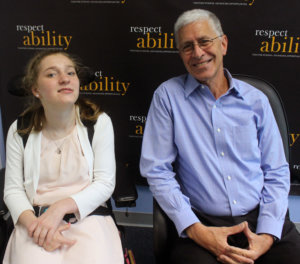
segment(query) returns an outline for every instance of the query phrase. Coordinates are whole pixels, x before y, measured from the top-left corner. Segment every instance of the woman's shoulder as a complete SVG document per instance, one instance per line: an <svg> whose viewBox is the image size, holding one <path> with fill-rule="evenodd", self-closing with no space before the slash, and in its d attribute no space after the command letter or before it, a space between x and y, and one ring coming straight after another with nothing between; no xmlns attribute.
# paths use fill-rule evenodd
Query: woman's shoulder
<svg viewBox="0 0 300 264"><path fill-rule="evenodd" d="M7 147L12 146L14 146L16 144L23 147L24 149L24 145L22 141L22 138L18 132L17 122L19 122L16 120L10 125L7 136L6 145Z"/></svg>
<svg viewBox="0 0 300 264"><path fill-rule="evenodd" d="M107 122L111 121L111 119L109 115L105 112L101 112L98 117L97 120L98 123L99 121L102 122Z"/></svg>
<svg viewBox="0 0 300 264"><path fill-rule="evenodd" d="M18 127L17 129L18 120L17 119L15 120L14 121L10 126L8 132L8 134L11 134L17 132Z"/></svg>
<svg viewBox="0 0 300 264"><path fill-rule="evenodd" d="M107 113L103 112L101 113L100 113L98 117L95 125L95 129L100 128L108 127L112 126L112 121L110 117Z"/></svg>

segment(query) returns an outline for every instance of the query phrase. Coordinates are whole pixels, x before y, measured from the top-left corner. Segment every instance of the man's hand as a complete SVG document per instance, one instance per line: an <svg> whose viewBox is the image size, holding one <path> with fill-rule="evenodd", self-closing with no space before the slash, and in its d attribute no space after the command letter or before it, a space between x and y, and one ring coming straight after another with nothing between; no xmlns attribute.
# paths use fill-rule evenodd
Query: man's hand
<svg viewBox="0 0 300 264"><path fill-rule="evenodd" d="M186 232L189 237L199 245L208 250L217 256L218 260L223 263L230 264L239 264L237 263L253 264L254 263L253 259L246 255L244 251L240 254L235 252L236 248L230 249L232 248L227 242L227 237L231 235L237 234L243 232L248 225L244 222L240 224L230 227L207 227L200 223L196 223L187 228Z"/></svg>
<svg viewBox="0 0 300 264"><path fill-rule="evenodd" d="M258 258L269 250L274 242L274 240L272 236L268 234L260 234L258 235L254 233L249 229L248 224L249 223L245 222L245 228L243 231L246 236L248 239L249 245L248 249L243 249L236 247L228 247L225 254L229 257L233 255L240 255L253 260L259 259ZM227 257L221 256L221 260L226 258Z"/></svg>

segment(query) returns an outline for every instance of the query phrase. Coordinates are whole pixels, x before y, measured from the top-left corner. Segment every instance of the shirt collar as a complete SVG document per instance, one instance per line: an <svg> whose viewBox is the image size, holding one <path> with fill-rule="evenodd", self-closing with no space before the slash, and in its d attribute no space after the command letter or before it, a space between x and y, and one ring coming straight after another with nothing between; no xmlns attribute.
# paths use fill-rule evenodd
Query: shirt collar
<svg viewBox="0 0 300 264"><path fill-rule="evenodd" d="M203 86L200 82L195 79L191 74L187 74L185 82L185 96L186 98L199 87Z"/></svg>
<svg viewBox="0 0 300 264"><path fill-rule="evenodd" d="M227 93L231 93L242 99L244 99L244 94L242 89L236 79L234 79L228 70L224 68L224 73L229 83L229 89Z"/></svg>
<svg viewBox="0 0 300 264"><path fill-rule="evenodd" d="M236 79L234 79L228 70L224 68L224 73L229 83L229 88L228 93L232 93L241 98L244 99L243 92L239 84ZM190 74L187 74L185 82L185 97L187 98L193 92L198 88L202 88L207 86L203 84L202 84L197 80Z"/></svg>

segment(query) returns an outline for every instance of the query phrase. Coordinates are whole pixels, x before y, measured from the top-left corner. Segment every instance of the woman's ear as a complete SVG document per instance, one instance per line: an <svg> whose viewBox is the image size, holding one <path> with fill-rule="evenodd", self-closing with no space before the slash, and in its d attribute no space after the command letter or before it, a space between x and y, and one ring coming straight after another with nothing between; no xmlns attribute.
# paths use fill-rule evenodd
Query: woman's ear
<svg viewBox="0 0 300 264"><path fill-rule="evenodd" d="M38 89L34 86L31 90L34 96L38 98L39 98L39 94Z"/></svg>

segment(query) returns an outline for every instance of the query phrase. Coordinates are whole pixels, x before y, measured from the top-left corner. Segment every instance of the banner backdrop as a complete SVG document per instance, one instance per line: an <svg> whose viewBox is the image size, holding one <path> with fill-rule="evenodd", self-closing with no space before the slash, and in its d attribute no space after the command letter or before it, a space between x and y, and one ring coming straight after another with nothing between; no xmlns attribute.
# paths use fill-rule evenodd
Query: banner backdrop
<svg viewBox="0 0 300 264"><path fill-rule="evenodd" d="M92 68L95 75L94 81L80 88L82 94L93 99L112 117L115 131L117 161L128 165L138 184L145 184L145 180L139 175L138 164L143 133L147 113L154 91L160 83L171 77L184 73L185 70L176 50L173 31L173 25L179 14L188 9L203 8L215 12L222 22L223 28L229 39L229 49L224 61L225 66L233 73L253 75L264 79L274 85L279 92L285 105L289 121L290 131L290 145L292 157L291 167L293 187L300 183L300 120L299 116L300 86L298 73L300 58L300 25L298 12L300 8L300 2L295 0L284 1L278 0L208 0L204 1L188 0L146 0L88 1L63 0L59 1L47 0L39 1L29 0L25 1L7 0L1 2L1 59L0 86L4 133L6 134L9 126L23 109L24 98L20 98L10 95L7 91L9 81L15 76L22 73L26 62L36 51L46 49L58 49L76 54L83 59L84 64Z"/></svg>

